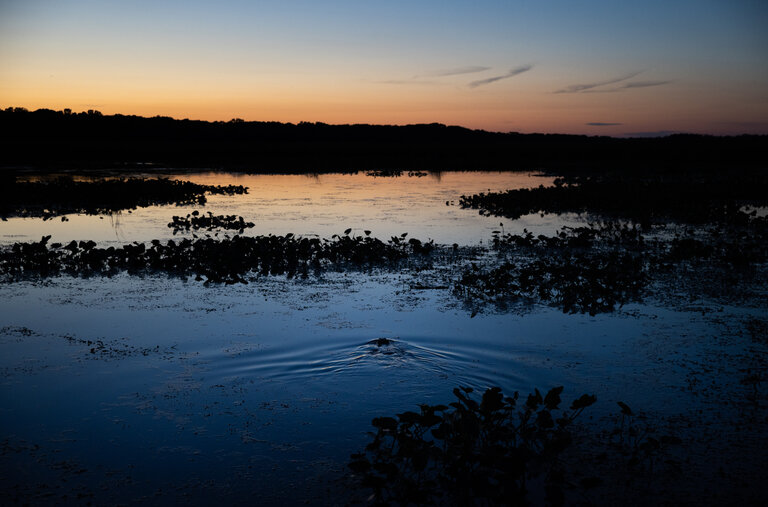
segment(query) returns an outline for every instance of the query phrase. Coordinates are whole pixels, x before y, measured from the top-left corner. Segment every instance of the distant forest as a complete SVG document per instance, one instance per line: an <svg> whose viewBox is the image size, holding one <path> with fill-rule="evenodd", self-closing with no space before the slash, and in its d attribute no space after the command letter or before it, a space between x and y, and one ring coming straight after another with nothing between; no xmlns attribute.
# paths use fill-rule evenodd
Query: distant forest
<svg viewBox="0 0 768 507"><path fill-rule="evenodd" d="M620 138L576 135L497 133L433 123L401 126L356 124L340 125L302 122L298 124L234 120L211 122L156 116L103 115L95 110L78 113L41 109L34 111L11 107L0 111L0 168L77 169L107 168L132 170L152 168L207 168L261 172L315 172L393 169L417 170L517 170L538 169L558 171L627 170L653 171L764 168L768 165L768 136L741 135L727 137L679 134L656 138Z"/></svg>

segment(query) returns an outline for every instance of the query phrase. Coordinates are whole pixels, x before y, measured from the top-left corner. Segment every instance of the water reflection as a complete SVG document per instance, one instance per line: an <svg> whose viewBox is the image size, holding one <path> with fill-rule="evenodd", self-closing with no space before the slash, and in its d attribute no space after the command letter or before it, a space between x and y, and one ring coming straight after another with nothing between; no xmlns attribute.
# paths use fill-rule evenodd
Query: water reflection
<svg viewBox="0 0 768 507"><path fill-rule="evenodd" d="M122 212L119 211L108 214L111 227L114 231L116 240L122 242L126 241L125 239L125 235L122 230L123 226L122 221Z"/></svg>
<svg viewBox="0 0 768 507"><path fill-rule="evenodd" d="M483 172L433 172L424 177L370 177L363 174L257 175L210 172L189 174L167 174L168 178L209 185L244 185L250 189L247 195L210 195L205 207L154 206L131 211L105 219L98 216L68 215L69 221L14 218L0 224L0 243L35 240L50 234L54 243L88 239L109 244L173 238L172 230L167 226L174 215L183 216L197 209L219 215L237 215L256 224L246 235L283 234L313 235L329 237L348 228L372 231L372 236L384 239L406 232L423 240L433 239L438 243L476 244L489 238L498 221L458 207L456 203L462 194L550 185L554 178L540 176L535 173ZM518 220L519 228L554 230L565 223L562 218L533 215Z"/></svg>

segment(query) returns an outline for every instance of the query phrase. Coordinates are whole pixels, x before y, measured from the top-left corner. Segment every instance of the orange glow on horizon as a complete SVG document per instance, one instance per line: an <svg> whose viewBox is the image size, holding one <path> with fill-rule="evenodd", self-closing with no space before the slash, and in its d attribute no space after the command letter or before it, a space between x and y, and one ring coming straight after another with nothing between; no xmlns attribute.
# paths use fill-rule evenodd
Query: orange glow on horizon
<svg viewBox="0 0 768 507"><path fill-rule="evenodd" d="M282 89L274 84L251 88L242 84L224 89L215 88L211 82L204 86L175 88L171 82L155 82L152 87L98 82L87 87L78 87L73 81L66 86L36 86L16 80L11 88L6 84L2 107L25 107L31 110L42 108L79 111L95 109L105 114L123 114L150 117L156 115L207 121L227 121L233 118L241 118L247 121L272 121L294 123L304 121L334 124L393 124L440 123L482 130L602 135L623 135L628 132L669 131L721 134L750 133L750 124L757 134L765 127L761 108L750 108L716 100L706 92L693 92L670 85L662 96L652 89L633 91L633 106L628 108L626 94L559 94L543 91L533 83L518 87L517 93L511 95L503 90L473 90L451 86L414 86L369 82L356 82L346 88L335 86L332 79L303 85L286 83ZM746 89L745 94L755 94L754 90ZM547 85L546 90L556 89L554 85ZM713 124L712 118L722 119Z"/></svg>

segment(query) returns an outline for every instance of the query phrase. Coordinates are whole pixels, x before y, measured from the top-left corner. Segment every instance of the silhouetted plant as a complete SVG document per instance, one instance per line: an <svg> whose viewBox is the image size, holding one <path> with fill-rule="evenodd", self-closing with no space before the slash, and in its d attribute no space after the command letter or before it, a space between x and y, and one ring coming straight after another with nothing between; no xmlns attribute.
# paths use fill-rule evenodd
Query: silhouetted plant
<svg viewBox="0 0 768 507"><path fill-rule="evenodd" d="M364 452L353 454L349 466L359 479L361 486L372 489L374 498L378 504L442 504L471 505L485 502L494 505L524 504L532 479L544 479L549 500L557 503L561 499L562 473L557 459L572 442L571 422L597 400L593 395L583 395L572 403L569 411L560 411L562 387L553 388L544 396L537 390L522 403L517 392L506 398L498 387L486 389L479 403L472 399L472 388L462 387L452 391L458 400L447 405L420 405L420 412L408 411L393 417L377 417L372 423L376 430Z"/></svg>
<svg viewBox="0 0 768 507"><path fill-rule="evenodd" d="M251 228L256 225L252 222L246 222L242 216L230 215L220 215L214 216L212 212L207 212L207 214L202 214L195 209L192 213L188 214L184 217L176 216L172 216L172 222L168 223L168 227L173 229L174 234L180 231L198 230L203 229L203 230L212 231L216 229L235 230L242 234L246 228Z"/></svg>
<svg viewBox="0 0 768 507"><path fill-rule="evenodd" d="M657 435L656 428L645 423L645 416L634 412L625 402L617 402L620 409L617 425L610 434L613 446L627 458L627 467L631 470L640 470L645 472L652 473L657 462L671 447L682 443L679 437L672 435ZM673 459L666 459L667 465L679 466Z"/></svg>

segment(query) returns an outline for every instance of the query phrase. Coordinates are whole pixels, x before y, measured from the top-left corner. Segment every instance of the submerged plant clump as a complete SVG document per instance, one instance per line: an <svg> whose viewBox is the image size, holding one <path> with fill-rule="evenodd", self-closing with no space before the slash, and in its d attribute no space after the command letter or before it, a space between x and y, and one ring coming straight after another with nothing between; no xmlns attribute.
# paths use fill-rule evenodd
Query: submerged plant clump
<svg viewBox="0 0 768 507"><path fill-rule="evenodd" d="M48 244L50 236L43 237L40 242L18 243L0 251L0 274L13 280L28 275L47 277L61 274L82 275L111 275L122 271L139 274L157 272L183 277L193 276L208 283L246 283L248 274L298 276L307 277L311 271L318 272L328 268L392 266L412 255L427 256L434 245L414 239L408 241L395 237L386 243L371 237L351 236L347 233L341 236L335 234L331 240L315 238L296 237L292 234L281 236L234 237L222 239L184 239L178 242L171 240L164 244L156 239L149 244L135 243L117 247L99 248L94 241L73 241L66 245L59 243Z"/></svg>
<svg viewBox="0 0 768 507"><path fill-rule="evenodd" d="M596 397L585 394L572 403L568 412L560 409L562 387L553 388L544 396L537 390L522 403L517 392L507 398L497 387L486 390L479 403L471 397L472 388L463 387L453 391L457 400L447 405L420 405L420 412L405 412L393 417L378 417L372 423L376 430L364 452L353 454L349 466L359 479L361 486L372 490L375 501L380 504L428 504L473 505L479 503L497 505L524 504L530 489L543 484L548 501L558 505L563 499L564 473L558 457L573 441L572 422L588 407L595 403Z"/></svg>
<svg viewBox="0 0 768 507"><path fill-rule="evenodd" d="M206 204L206 194L234 195L247 193L247 188L239 185L218 186L197 184L192 182L166 179L119 178L94 181L76 181L71 178L61 178L50 181L20 182L12 179L0 186L0 217L42 217L46 219L71 213L94 214L105 214L148 206L174 204L181 206Z"/></svg>

